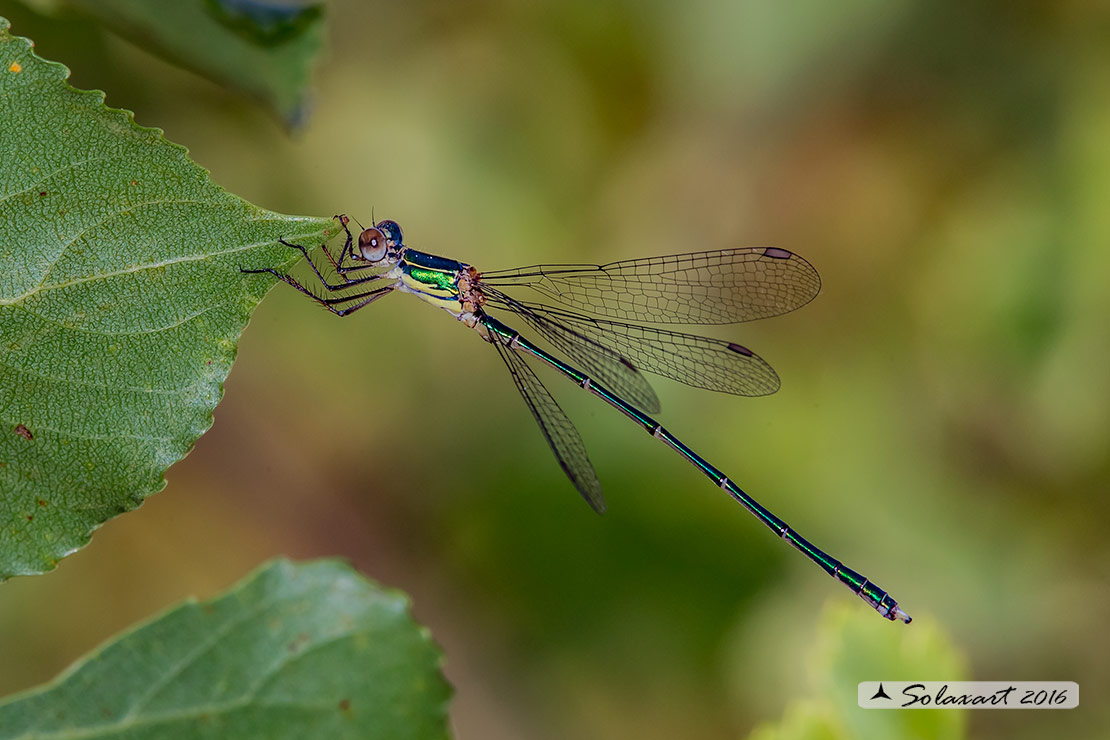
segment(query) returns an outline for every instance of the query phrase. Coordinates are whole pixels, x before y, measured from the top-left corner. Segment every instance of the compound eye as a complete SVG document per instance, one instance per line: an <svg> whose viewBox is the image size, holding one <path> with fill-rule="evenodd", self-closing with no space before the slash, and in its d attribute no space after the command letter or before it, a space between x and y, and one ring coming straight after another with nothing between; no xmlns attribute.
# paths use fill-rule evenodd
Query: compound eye
<svg viewBox="0 0 1110 740"><path fill-rule="evenodd" d="M359 239L359 249L362 255L363 259L374 263L382 261L388 255L388 248L386 236L378 228L368 228L361 232Z"/></svg>
<svg viewBox="0 0 1110 740"><path fill-rule="evenodd" d="M385 220L376 224L376 228L385 234L386 238L392 242L394 247L401 247L403 244L403 236L401 228L395 221L389 220Z"/></svg>

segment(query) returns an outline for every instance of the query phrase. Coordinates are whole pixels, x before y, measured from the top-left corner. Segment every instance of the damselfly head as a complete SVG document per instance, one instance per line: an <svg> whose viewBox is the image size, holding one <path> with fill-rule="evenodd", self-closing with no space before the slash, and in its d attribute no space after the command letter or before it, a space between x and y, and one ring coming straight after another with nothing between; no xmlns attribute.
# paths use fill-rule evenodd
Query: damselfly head
<svg viewBox="0 0 1110 740"><path fill-rule="evenodd" d="M367 228L360 233L358 243L359 250L362 259L375 263L383 261L390 254L390 245L387 236L377 228Z"/></svg>
<svg viewBox="0 0 1110 740"><path fill-rule="evenodd" d="M391 247L399 249L403 247L403 234L401 228L397 222L390 220L384 220L376 223L376 228L384 234L391 243Z"/></svg>

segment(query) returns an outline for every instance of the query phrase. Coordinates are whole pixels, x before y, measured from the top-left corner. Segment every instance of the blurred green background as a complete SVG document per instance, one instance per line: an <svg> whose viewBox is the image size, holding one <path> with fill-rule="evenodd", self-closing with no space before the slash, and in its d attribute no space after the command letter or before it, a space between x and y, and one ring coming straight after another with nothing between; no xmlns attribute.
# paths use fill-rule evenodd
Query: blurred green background
<svg viewBox="0 0 1110 740"><path fill-rule="evenodd" d="M944 732L981 738L1096 737L1110 724L1104 694L1110 680L1106 525L1110 476L1110 248L1110 13L1093 2L1025 2L999 6L917 0L818 2L349 2L329 3L330 43L317 72L315 106L302 132L291 138L260 108L80 21L44 19L9 1L0 10L43 56L69 64L76 87L105 89L109 105L134 109L139 124L161 127L230 191L278 212L399 220L411 245L494 269L541 262L599 261L738 245L776 245L804 254L823 274L822 296L797 314L716 332L755 349L780 371L783 390L765 399L724 398L659 379L664 424L815 542L890 590L916 619L909 628L884 622L682 463L609 409L552 375L543 376L581 430L606 488L611 512L600 519L582 502L553 460L495 353L442 313L398 296L341 322L290 290L276 289L254 315L211 431L168 475L169 487L136 512L111 522L52 575L16 579L0 588L0 695L42 683L112 633L190 594L212 595L273 554L347 557L373 579L404 589L447 653L446 673L457 689L451 716L460 738L745 738L757 725L797 716L799 701L836 703L850 725L865 713L854 708L855 681L883 679L1076 680L1082 685L1081 708L1064 712L974 712ZM846 652L873 662L835 687L813 675L823 621L852 620ZM936 673L927 676L906 656L945 652Z"/></svg>

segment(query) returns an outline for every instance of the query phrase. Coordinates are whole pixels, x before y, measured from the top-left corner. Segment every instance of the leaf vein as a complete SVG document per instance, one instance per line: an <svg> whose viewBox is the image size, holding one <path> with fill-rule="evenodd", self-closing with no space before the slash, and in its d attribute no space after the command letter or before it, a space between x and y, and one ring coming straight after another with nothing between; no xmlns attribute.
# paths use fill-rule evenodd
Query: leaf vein
<svg viewBox="0 0 1110 740"><path fill-rule="evenodd" d="M78 240L90 231L102 227L110 221L125 214L132 213L138 209L151 205L174 204L185 204L204 205L210 202L191 199L168 198L164 199L136 203L123 210L112 213L95 223L90 224L77 233L74 237L64 244L58 255L43 273L44 282L73 245ZM44 289L44 285L40 284L37 288L32 290L31 293ZM94 278L82 278L81 283Z"/></svg>
<svg viewBox="0 0 1110 740"><path fill-rule="evenodd" d="M148 691L135 699L127 713L114 724L126 723L138 714L156 693L182 674L186 670L234 630L272 606L278 603L279 599L261 600L253 608L242 613L211 633L208 639L202 641L176 665L158 680L153 682ZM250 697L250 693L242 695L244 699Z"/></svg>
<svg viewBox="0 0 1110 740"><path fill-rule="evenodd" d="M40 285L25 293L11 298L0 298L0 305L14 305L42 291L61 289L88 282L165 267L170 265L205 260L214 257L246 251L268 245L277 243L277 239L270 239L265 241L252 243L206 253L188 255L159 262L133 266L122 270L78 278L62 283ZM289 239L301 239L312 234L292 235Z"/></svg>
<svg viewBox="0 0 1110 740"><path fill-rule="evenodd" d="M34 433L39 433L44 431L58 435L93 441L113 439L132 439L140 441L161 442L170 442L175 441L175 437L152 436L118 433L102 435L86 435L70 431L35 423ZM5 420L5 424L14 425L21 422L10 420Z"/></svg>
<svg viewBox="0 0 1110 740"><path fill-rule="evenodd" d="M51 179L67 171L90 163L112 159L122 158L117 155L101 155L70 163L61 167L40 179L26 188L22 190L0 197L0 206L8 201L19 196L35 190Z"/></svg>
<svg viewBox="0 0 1110 740"><path fill-rule="evenodd" d="M14 365L9 362L0 362L1 365L19 373L41 380L105 390L168 396L181 395L194 391L204 384L206 379L200 379L193 384L169 389L144 388L140 387L123 385L114 385L86 380L54 376ZM5 355L15 354L9 350L4 350Z"/></svg>

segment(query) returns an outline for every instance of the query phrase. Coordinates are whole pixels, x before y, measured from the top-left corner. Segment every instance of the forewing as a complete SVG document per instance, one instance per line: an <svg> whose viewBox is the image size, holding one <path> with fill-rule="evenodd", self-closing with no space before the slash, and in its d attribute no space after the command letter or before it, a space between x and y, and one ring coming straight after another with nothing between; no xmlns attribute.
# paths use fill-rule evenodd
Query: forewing
<svg viewBox="0 0 1110 740"><path fill-rule="evenodd" d="M551 299L597 316L624 321L690 324L729 324L780 315L805 305L820 291L820 279L814 267L800 256L783 249L762 247L739 248L620 261L602 265L542 265L483 274L482 283L492 286L524 285Z"/></svg>

